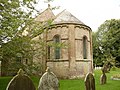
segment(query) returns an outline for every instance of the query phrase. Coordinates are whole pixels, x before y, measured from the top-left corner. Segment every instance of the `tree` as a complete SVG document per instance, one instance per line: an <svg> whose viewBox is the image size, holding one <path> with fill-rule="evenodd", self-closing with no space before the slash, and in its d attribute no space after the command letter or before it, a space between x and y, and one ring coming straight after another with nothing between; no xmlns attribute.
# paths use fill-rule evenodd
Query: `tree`
<svg viewBox="0 0 120 90"><path fill-rule="evenodd" d="M1 39L0 44L1 45L6 41L7 41L11 40L11 38L14 38L18 32L18 31L22 30L26 23L31 18L31 14L34 9L32 5L34 0L1 0L0 3L0 41Z"/></svg>
<svg viewBox="0 0 120 90"><path fill-rule="evenodd" d="M0 51L1 49L0 55L0 59L2 62L2 75L6 75L11 74L8 72L7 74L7 71L11 71L11 69L16 69L22 67L23 69L25 65L23 63L25 63L32 62L33 54L35 53L35 49L32 46L33 42L35 45L36 43L42 46L44 46L42 41L37 42L30 40L34 37L42 33L43 33L44 25L38 22L34 22L34 18L32 18L32 14L35 10L36 11L34 7L35 5L33 4L37 4L36 1L38 0L3 0L1 1L0 2ZM24 30L28 30L29 35L23 35L23 31L26 31ZM52 0L46 0L48 3ZM41 51L39 54L44 52ZM47 22L50 23L50 21ZM17 69L15 72L16 73ZM16 63L17 61L17 65ZM22 63L20 63L21 61Z"/></svg>
<svg viewBox="0 0 120 90"><path fill-rule="evenodd" d="M99 58L100 60L99 56L101 56L101 60L108 61L112 61L109 59L114 58L115 58L116 62L119 62L120 64L120 54L119 56L120 50L120 20L110 19L112 20L107 20L99 27L97 33L96 31L96 36L95 38L97 39L94 41L98 43L98 45L93 47L96 48L100 48L100 51L97 57L97 59ZM97 52L95 50L95 49L94 50L94 52ZM96 53L93 54L95 55Z"/></svg>
<svg viewBox="0 0 120 90"><path fill-rule="evenodd" d="M102 61L102 54L101 49L97 36L97 32L92 32L92 36L93 46L93 58L94 66L102 66L103 62Z"/></svg>
<svg viewBox="0 0 120 90"><path fill-rule="evenodd" d="M32 12L35 10L33 6L33 4L36 4L35 0L1 0L0 3L0 51L1 49L0 55L0 59L2 62L2 71L5 71L5 72L1 73L4 75L8 73L4 73L9 69L9 66L6 66L13 62L15 59L15 61L22 56L22 58L28 57L28 56L31 52L28 53L27 49L29 48L29 51L31 47L30 46L30 39L28 37L22 36L22 33L24 29L25 29L28 22L31 21L32 16ZM5 66L7 67L4 67Z"/></svg>

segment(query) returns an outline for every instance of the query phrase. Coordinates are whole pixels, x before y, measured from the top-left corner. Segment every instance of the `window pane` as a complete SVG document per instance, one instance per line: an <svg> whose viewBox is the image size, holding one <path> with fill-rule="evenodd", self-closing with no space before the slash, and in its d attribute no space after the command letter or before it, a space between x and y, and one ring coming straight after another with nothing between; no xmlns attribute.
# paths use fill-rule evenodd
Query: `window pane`
<svg viewBox="0 0 120 90"><path fill-rule="evenodd" d="M86 59L87 59L87 46L86 43L87 45L86 41L87 43L87 38L85 37L83 37L83 58Z"/></svg>
<svg viewBox="0 0 120 90"><path fill-rule="evenodd" d="M56 48L55 51L55 59L60 59L60 48Z"/></svg>
<svg viewBox="0 0 120 90"><path fill-rule="evenodd" d="M56 46L55 47L55 51L54 49L55 55L55 59L60 59L60 47ZM57 34L54 38L54 41L56 45L60 43L60 38Z"/></svg>
<svg viewBox="0 0 120 90"><path fill-rule="evenodd" d="M50 46L48 46L48 59L50 59Z"/></svg>

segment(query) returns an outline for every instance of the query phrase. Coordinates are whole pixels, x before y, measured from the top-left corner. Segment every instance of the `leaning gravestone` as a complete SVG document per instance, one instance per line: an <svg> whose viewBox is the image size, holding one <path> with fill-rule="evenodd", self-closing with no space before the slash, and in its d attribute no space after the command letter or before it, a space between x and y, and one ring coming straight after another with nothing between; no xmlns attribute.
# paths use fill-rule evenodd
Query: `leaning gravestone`
<svg viewBox="0 0 120 90"><path fill-rule="evenodd" d="M88 73L86 76L84 82L85 80L85 87L86 89L84 90L95 90L95 81L94 77L92 73Z"/></svg>
<svg viewBox="0 0 120 90"><path fill-rule="evenodd" d="M107 78L106 73L105 75L105 71L106 70L102 69L102 74L100 78L100 83L101 85L106 84Z"/></svg>
<svg viewBox="0 0 120 90"><path fill-rule="evenodd" d="M17 75L12 78L12 79L9 83L6 89L7 90L36 90L36 89L31 79L26 75L24 73L22 69L20 69L17 74Z"/></svg>
<svg viewBox="0 0 120 90"><path fill-rule="evenodd" d="M50 70L49 66L46 70L46 71L41 78L39 82L38 90L58 90L59 86L59 81L54 73L50 71Z"/></svg>

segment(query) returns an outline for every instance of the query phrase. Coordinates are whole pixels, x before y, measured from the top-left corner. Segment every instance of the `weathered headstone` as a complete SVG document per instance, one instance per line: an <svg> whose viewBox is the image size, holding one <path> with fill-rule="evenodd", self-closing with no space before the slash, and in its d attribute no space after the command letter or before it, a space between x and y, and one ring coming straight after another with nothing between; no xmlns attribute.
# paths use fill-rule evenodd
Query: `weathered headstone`
<svg viewBox="0 0 120 90"><path fill-rule="evenodd" d="M29 77L30 76L25 75L22 69L20 69L17 74L17 75L12 78L7 87L6 90L36 90L36 89L32 81Z"/></svg>
<svg viewBox="0 0 120 90"><path fill-rule="evenodd" d="M101 85L106 84L107 78L106 73L105 75L105 71L106 70L102 69L102 74L100 78L100 84L103 84Z"/></svg>
<svg viewBox="0 0 120 90"><path fill-rule="evenodd" d="M58 90L59 86L59 81L54 73L50 71L50 70L49 66L46 70L46 71L41 78L39 82L38 90Z"/></svg>
<svg viewBox="0 0 120 90"><path fill-rule="evenodd" d="M111 65L110 62L106 61L105 65L104 63L102 70L103 68L105 73L109 73L110 69L111 69Z"/></svg>
<svg viewBox="0 0 120 90"><path fill-rule="evenodd" d="M95 90L95 81L94 77L92 73L88 73L86 76L84 82L85 80L85 86L86 90Z"/></svg>

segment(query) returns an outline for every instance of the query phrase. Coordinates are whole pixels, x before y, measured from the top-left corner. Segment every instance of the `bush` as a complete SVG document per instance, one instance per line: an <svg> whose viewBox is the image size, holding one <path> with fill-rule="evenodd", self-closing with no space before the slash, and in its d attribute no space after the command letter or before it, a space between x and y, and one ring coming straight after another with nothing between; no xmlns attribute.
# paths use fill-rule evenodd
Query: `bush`
<svg viewBox="0 0 120 90"><path fill-rule="evenodd" d="M111 69L112 71L116 71L117 69L116 65L115 67L114 65Z"/></svg>

